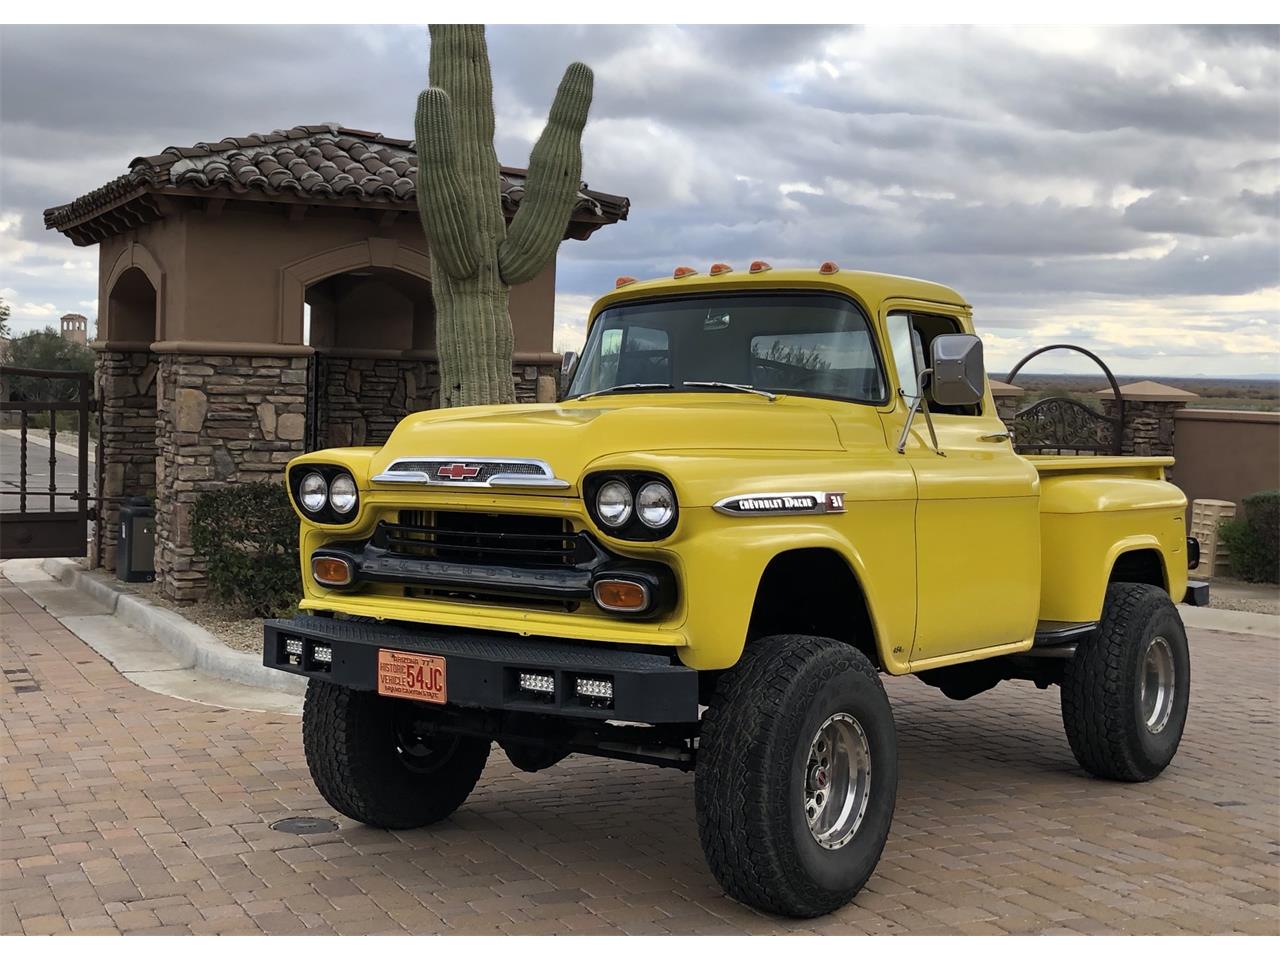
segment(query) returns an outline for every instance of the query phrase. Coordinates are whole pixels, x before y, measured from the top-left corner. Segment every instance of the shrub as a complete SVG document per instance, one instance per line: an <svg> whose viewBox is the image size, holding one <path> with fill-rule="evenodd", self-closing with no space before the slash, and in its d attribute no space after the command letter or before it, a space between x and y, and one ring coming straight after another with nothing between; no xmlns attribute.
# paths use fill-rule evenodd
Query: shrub
<svg viewBox="0 0 1280 960"><path fill-rule="evenodd" d="M298 521L283 486L274 483L258 482L232 485L203 495L195 502L192 517L193 547L207 562L207 573L212 594L238 611L254 616L275 616L288 612L301 596L298 553Z"/></svg>
<svg viewBox="0 0 1280 960"><path fill-rule="evenodd" d="M1234 575L1249 582L1280 583L1280 490L1260 492L1243 499L1243 515L1225 522L1220 529L1220 536L1229 553L1231 568Z"/></svg>

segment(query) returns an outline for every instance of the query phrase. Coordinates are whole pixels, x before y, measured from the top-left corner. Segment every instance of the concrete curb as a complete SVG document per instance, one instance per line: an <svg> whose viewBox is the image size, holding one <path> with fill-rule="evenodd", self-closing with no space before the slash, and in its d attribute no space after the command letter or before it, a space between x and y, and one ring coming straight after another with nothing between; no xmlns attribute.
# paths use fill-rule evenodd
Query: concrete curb
<svg viewBox="0 0 1280 960"><path fill-rule="evenodd" d="M1269 614L1206 607L1190 607L1180 604L1179 611L1186 626L1192 628L1271 638L1280 638L1280 616Z"/></svg>
<svg viewBox="0 0 1280 960"><path fill-rule="evenodd" d="M242 684L299 695L306 691L305 678L264 667L258 656L231 649L203 628L187 620L174 611L156 606L117 587L103 574L82 569L75 560L63 559L47 559L41 564L46 573L65 585L85 594L108 609L125 624L157 640L179 660L183 667L191 667L210 676Z"/></svg>

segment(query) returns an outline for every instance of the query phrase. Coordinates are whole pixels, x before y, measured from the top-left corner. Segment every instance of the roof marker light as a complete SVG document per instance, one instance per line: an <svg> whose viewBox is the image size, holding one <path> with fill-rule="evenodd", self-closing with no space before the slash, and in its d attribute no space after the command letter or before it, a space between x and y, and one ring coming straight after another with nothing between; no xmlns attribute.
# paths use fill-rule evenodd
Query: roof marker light
<svg viewBox="0 0 1280 960"><path fill-rule="evenodd" d="M771 270L771 266L768 262L761 260L756 260L751 263L749 272L753 274L765 272Z"/></svg>
<svg viewBox="0 0 1280 960"><path fill-rule="evenodd" d="M732 267L725 263L715 263L710 268L709 275L716 276L732 272Z"/></svg>
<svg viewBox="0 0 1280 960"><path fill-rule="evenodd" d="M680 279L697 273L696 269L686 266L677 266L673 273L673 279Z"/></svg>
<svg viewBox="0 0 1280 960"><path fill-rule="evenodd" d="M829 275L837 273L840 269L836 263L832 261L826 261L821 264L818 272L823 275Z"/></svg>
<svg viewBox="0 0 1280 960"><path fill-rule="evenodd" d="M618 276L615 281L615 289L637 282L635 277L629 276Z"/></svg>

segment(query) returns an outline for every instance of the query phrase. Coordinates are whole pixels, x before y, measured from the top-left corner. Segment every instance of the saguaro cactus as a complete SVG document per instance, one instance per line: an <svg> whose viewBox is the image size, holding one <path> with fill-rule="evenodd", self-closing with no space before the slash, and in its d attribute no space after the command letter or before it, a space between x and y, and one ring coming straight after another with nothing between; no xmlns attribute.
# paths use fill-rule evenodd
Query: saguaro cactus
<svg viewBox="0 0 1280 960"><path fill-rule="evenodd" d="M556 93L546 125L531 154L524 196L508 229L503 215L499 187L499 167L493 143L494 123L491 75L483 25L432 25L428 88L418 96L415 129L418 158L417 201L431 256L442 406L515 402L512 374L513 334L508 310L509 286L531 280L554 256L573 209L581 177L581 138L592 96L593 76L586 64L570 64Z"/></svg>

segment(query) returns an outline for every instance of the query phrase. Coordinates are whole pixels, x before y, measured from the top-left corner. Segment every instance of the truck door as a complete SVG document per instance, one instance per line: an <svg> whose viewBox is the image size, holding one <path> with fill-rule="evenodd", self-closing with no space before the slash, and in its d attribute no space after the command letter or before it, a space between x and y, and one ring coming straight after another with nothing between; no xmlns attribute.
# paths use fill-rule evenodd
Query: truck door
<svg viewBox="0 0 1280 960"><path fill-rule="evenodd" d="M1030 642L1034 633L1039 603L1040 566L1038 476L1034 466L1013 451L1007 429L997 415L988 385L982 403L971 408L929 407L942 456L933 448L922 412L917 415L903 455L916 473L918 497L916 512L917 627L911 659L914 668L992 647ZM899 389L914 397L919 371L930 355L930 342L941 333L973 332L964 315L936 305L888 305L885 322ZM899 393L897 406L883 417L887 440L895 448L911 402Z"/></svg>

